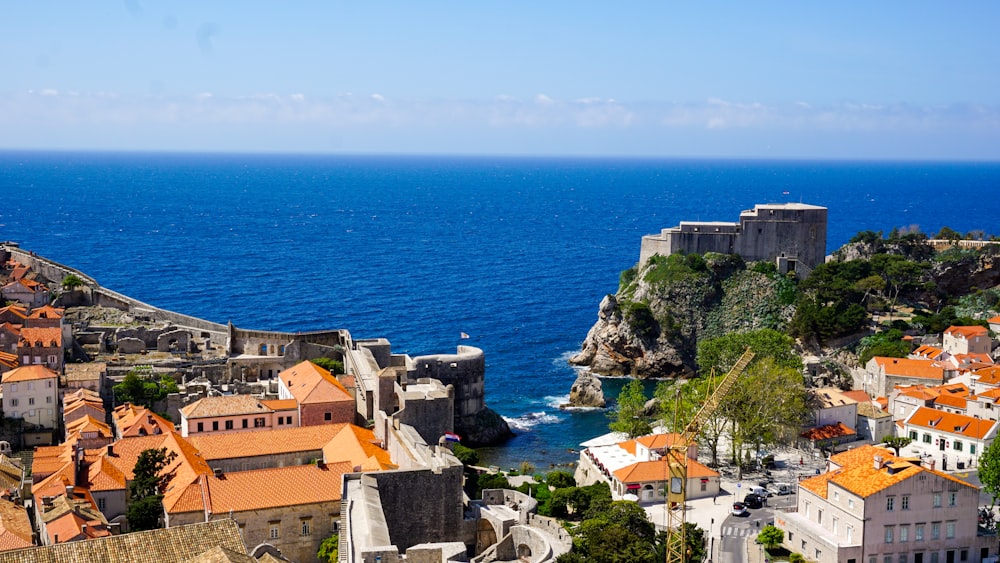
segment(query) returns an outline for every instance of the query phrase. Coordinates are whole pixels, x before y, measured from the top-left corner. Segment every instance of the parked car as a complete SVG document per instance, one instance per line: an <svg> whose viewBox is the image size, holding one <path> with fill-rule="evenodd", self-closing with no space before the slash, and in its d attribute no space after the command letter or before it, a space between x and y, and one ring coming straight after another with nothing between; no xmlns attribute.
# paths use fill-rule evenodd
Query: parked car
<svg viewBox="0 0 1000 563"><path fill-rule="evenodd" d="M765 497L762 497L752 493L748 493L744 498L743 502L747 508L752 509L758 509L765 505L766 499Z"/></svg>
<svg viewBox="0 0 1000 563"><path fill-rule="evenodd" d="M745 504L741 502L737 502L733 504L732 513L735 516L748 516L749 512L747 509Z"/></svg>
<svg viewBox="0 0 1000 563"><path fill-rule="evenodd" d="M758 496L765 498L773 496L773 493L767 489L763 486L755 486L750 488L749 492Z"/></svg>
<svg viewBox="0 0 1000 563"><path fill-rule="evenodd" d="M795 493L795 486L789 483L774 483L772 486L772 490L778 495L787 495Z"/></svg>

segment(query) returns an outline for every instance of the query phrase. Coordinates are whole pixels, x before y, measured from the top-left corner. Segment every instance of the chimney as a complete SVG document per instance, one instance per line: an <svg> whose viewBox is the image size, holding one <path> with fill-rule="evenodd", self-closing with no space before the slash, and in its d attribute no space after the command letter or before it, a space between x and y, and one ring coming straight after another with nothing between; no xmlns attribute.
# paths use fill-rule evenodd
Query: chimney
<svg viewBox="0 0 1000 563"><path fill-rule="evenodd" d="M875 468L876 472L882 468L883 457L879 455L877 455L873 457L874 470Z"/></svg>
<svg viewBox="0 0 1000 563"><path fill-rule="evenodd" d="M82 524L81 528L81 532L86 538L87 532L87 524Z"/></svg>
<svg viewBox="0 0 1000 563"><path fill-rule="evenodd" d="M214 469L214 476L219 479L223 479L224 477L224 473L222 468L221 467L217 467L215 468Z"/></svg>
<svg viewBox="0 0 1000 563"><path fill-rule="evenodd" d="M65 493L68 499L72 499L73 498L74 488L72 485L67 485L65 488Z"/></svg>

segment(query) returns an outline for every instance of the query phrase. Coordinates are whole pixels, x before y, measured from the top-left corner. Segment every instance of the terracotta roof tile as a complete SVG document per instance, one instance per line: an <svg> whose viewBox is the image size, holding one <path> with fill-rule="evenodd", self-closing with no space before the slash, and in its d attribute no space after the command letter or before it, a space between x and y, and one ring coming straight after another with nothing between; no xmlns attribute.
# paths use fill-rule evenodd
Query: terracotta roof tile
<svg viewBox="0 0 1000 563"><path fill-rule="evenodd" d="M884 357L877 356L873 358L884 370L887 376L891 376L930 379L934 380L943 381L945 374L944 366L929 360L919 359Z"/></svg>
<svg viewBox="0 0 1000 563"><path fill-rule="evenodd" d="M1 365L9 369L15 369L19 364L17 355L15 354L0 351L0 365Z"/></svg>
<svg viewBox="0 0 1000 563"><path fill-rule="evenodd" d="M871 399L868 395L864 390L854 389L856 390L842 391L842 394L854 400L859 403L871 402Z"/></svg>
<svg viewBox="0 0 1000 563"><path fill-rule="evenodd" d="M262 403L259 398L249 395L225 395L207 397L197 400L179 410L187 419L210 418L224 416L231 416L269 413L273 411Z"/></svg>
<svg viewBox="0 0 1000 563"><path fill-rule="evenodd" d="M28 312L26 308L15 305L12 304L2 308L0 308L0 315L6 314L22 320L27 318Z"/></svg>
<svg viewBox="0 0 1000 563"><path fill-rule="evenodd" d="M350 464L343 462L318 466L314 464L226 473L219 477L207 475L200 478L208 491L204 498L210 499L212 513L220 514L294 506L330 502L339 502L341 498L341 480L343 475L352 471ZM195 510L200 511L200 493L193 490L198 484L192 484L184 496L185 501L172 510L167 511L171 514Z"/></svg>
<svg viewBox="0 0 1000 563"><path fill-rule="evenodd" d="M308 361L304 361L279 373L279 378L293 396L300 404L323 403L354 400L341 383L328 371Z"/></svg>
<svg viewBox="0 0 1000 563"><path fill-rule="evenodd" d="M129 437L155 436L165 434L175 430L175 425L171 422L145 408L126 403L115 408L112 414L113 424L122 438Z"/></svg>
<svg viewBox="0 0 1000 563"><path fill-rule="evenodd" d="M925 407L919 407L906 419L906 424L923 428L932 429L939 432L980 440L987 436L996 426L996 421L986 420L965 415L952 413Z"/></svg>
<svg viewBox="0 0 1000 563"><path fill-rule="evenodd" d="M977 377L978 382L982 384L996 386L1000 385L1000 366L993 366L974 370L973 374Z"/></svg>
<svg viewBox="0 0 1000 563"><path fill-rule="evenodd" d="M47 318L50 319L59 319L63 318L65 309L61 308L57 308L47 304L47 305L32 310L28 318L35 319Z"/></svg>
<svg viewBox="0 0 1000 563"><path fill-rule="evenodd" d="M962 337L966 339L978 336L988 335L988 330L986 327L978 326L952 326L944 331L944 334L949 334Z"/></svg>
<svg viewBox="0 0 1000 563"><path fill-rule="evenodd" d="M810 429L802 433L801 436L809 440L814 441L824 440L848 436L856 435L857 432L840 422L822 426Z"/></svg>
<svg viewBox="0 0 1000 563"><path fill-rule="evenodd" d="M315 450L320 450L349 424L343 423L301 427L259 430L250 432L242 432L219 434L208 434L189 437L190 442L198 449L206 460L212 460L259 456Z"/></svg>
<svg viewBox="0 0 1000 563"><path fill-rule="evenodd" d="M58 374L42 365L32 365L17 368L3 374L2 381L5 384L26 381L35 381L47 379L58 379Z"/></svg>
<svg viewBox="0 0 1000 563"><path fill-rule="evenodd" d="M667 474L667 459L661 459L656 461L640 461L622 468L614 472L615 479L627 484L631 483L665 481ZM719 473L689 457L687 464L687 478L710 477L718 477Z"/></svg>
<svg viewBox="0 0 1000 563"><path fill-rule="evenodd" d="M259 402L274 411L297 410L298 408L298 402L294 399L286 399L282 400L278 399L274 399L270 400L263 400Z"/></svg>
<svg viewBox="0 0 1000 563"><path fill-rule="evenodd" d="M359 468L363 471L375 471L398 468L392 462L389 453L378 445L378 440L373 431L353 425L345 425L323 448L324 459L327 463L348 462L352 467Z"/></svg>
<svg viewBox="0 0 1000 563"><path fill-rule="evenodd" d="M23 548L32 546L32 527L25 508L8 500L0 499L0 551Z"/></svg>
<svg viewBox="0 0 1000 563"><path fill-rule="evenodd" d="M26 342L28 346L34 346L37 342L41 342L43 346L47 347L62 346L63 342L62 337L62 330L57 327L25 327L21 329L21 341Z"/></svg>

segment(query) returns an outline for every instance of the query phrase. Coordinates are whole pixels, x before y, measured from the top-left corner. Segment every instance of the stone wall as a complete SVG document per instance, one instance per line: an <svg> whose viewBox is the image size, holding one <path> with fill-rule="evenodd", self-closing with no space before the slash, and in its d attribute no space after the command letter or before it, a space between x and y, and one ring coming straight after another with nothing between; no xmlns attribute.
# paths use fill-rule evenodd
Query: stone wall
<svg viewBox="0 0 1000 563"><path fill-rule="evenodd" d="M392 543L402 551L420 543L448 542L459 541L468 545L472 542L463 523L463 468L461 464L436 470L429 469L406 471L388 471L370 474L377 482L383 510Z"/></svg>

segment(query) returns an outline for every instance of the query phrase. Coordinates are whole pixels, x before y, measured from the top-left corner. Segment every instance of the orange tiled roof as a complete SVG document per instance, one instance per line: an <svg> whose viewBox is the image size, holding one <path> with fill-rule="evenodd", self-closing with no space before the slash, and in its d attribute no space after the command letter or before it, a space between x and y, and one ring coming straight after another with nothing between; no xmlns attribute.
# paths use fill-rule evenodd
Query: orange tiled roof
<svg viewBox="0 0 1000 563"><path fill-rule="evenodd" d="M342 461L350 463L352 467L359 467L363 471L373 471L393 469L398 467L391 462L390 454L378 445L378 440L373 431L356 426L348 424L329 441L323 448L324 460L329 463L333 463Z"/></svg>
<svg viewBox="0 0 1000 563"><path fill-rule="evenodd" d="M965 415L952 413L925 407L918 407L906 421L907 424L973 439L981 440L995 427L996 421L986 420Z"/></svg>
<svg viewBox="0 0 1000 563"><path fill-rule="evenodd" d="M261 456L285 453L320 450L349 424L337 423L312 426L261 430L250 432L223 433L217 434L212 433L189 437L190 442L200 451L204 459L212 460Z"/></svg>
<svg viewBox="0 0 1000 563"><path fill-rule="evenodd" d="M966 409L967 407L967 401L966 397L947 394L940 394L935 400L935 405L939 405L948 406L953 408Z"/></svg>
<svg viewBox="0 0 1000 563"><path fill-rule="evenodd" d="M938 363L928 360L903 358L883 357L877 356L873 358L883 369L888 376L892 376L916 378L931 379L943 381L944 377L944 367Z"/></svg>
<svg viewBox="0 0 1000 563"><path fill-rule="evenodd" d="M19 364L17 355L15 354L0 351L0 365L4 366L9 369L15 369Z"/></svg>
<svg viewBox="0 0 1000 563"><path fill-rule="evenodd" d="M62 347L62 332L60 328L56 327L30 328L26 327L21 329L21 343L18 345L31 346L35 346L37 342L41 342L43 347Z"/></svg>
<svg viewBox="0 0 1000 563"><path fill-rule="evenodd" d="M993 388L978 394L978 397L992 400L995 404L1000 397L1000 388Z"/></svg>
<svg viewBox="0 0 1000 563"><path fill-rule="evenodd" d="M13 304L0 308L0 315L6 314L10 314L17 318L22 320L27 318L28 312L26 308L22 307Z"/></svg>
<svg viewBox="0 0 1000 563"><path fill-rule="evenodd" d="M87 452L88 470L87 480L91 491L112 491L123 490L127 488L127 480L125 474L106 454L106 449L92 450Z"/></svg>
<svg viewBox="0 0 1000 563"><path fill-rule="evenodd" d="M877 397L875 400L876 404L883 410L886 410L888 407L888 398L886 397Z"/></svg>
<svg viewBox="0 0 1000 563"><path fill-rule="evenodd" d="M199 399L180 409L180 411L186 418L190 419L259 414L274 412L264 405L260 399L251 395L225 395L223 396L212 396Z"/></svg>
<svg viewBox="0 0 1000 563"><path fill-rule="evenodd" d="M59 319L64 317L64 309L60 308L57 308L47 304L47 305L32 310L28 318L35 319L47 318L50 319Z"/></svg>
<svg viewBox="0 0 1000 563"><path fill-rule="evenodd" d="M973 371L974 375L978 376L978 382L983 384L996 386L1000 385L1000 366L993 366L979 369Z"/></svg>
<svg viewBox="0 0 1000 563"><path fill-rule="evenodd" d="M342 401L354 401L351 396L340 382L328 371L308 361L304 361L279 373L279 378L293 396L300 404L323 403Z"/></svg>
<svg viewBox="0 0 1000 563"><path fill-rule="evenodd" d="M146 408L126 403L115 408L112 414L112 419L115 426L122 438L131 437L153 436L166 434L175 430L174 424Z"/></svg>
<svg viewBox="0 0 1000 563"><path fill-rule="evenodd" d="M903 458L896 457L889 450L879 447L868 445L831 456L830 461L838 468L831 471L800 481L800 486L822 497L827 499L828 484L833 483L864 498L872 495L919 474L930 474L966 486L976 488L971 485L952 476L911 463ZM879 469L875 469L874 456L882 456L883 462Z"/></svg>
<svg viewBox="0 0 1000 563"><path fill-rule="evenodd" d="M664 482L667 477L667 459L661 459L656 461L640 461L622 468L614 472L615 478L621 482L627 484L643 482ZM689 457L687 464L687 478L718 477L719 473Z"/></svg>
<svg viewBox="0 0 1000 563"><path fill-rule="evenodd" d="M988 330L986 327L978 326L952 326L944 331L945 334L949 334L959 336L966 339L977 336L983 336L988 334Z"/></svg>
<svg viewBox="0 0 1000 563"><path fill-rule="evenodd" d="M17 368L3 374L2 381L4 384L24 381L35 381L53 378L54 379L58 377L56 373L42 365L32 365Z"/></svg>
<svg viewBox="0 0 1000 563"><path fill-rule="evenodd" d="M273 399L271 400L264 400L260 401L264 406L269 408L274 411L297 410L298 406L298 402L294 399L286 399L282 400L278 399Z"/></svg>
<svg viewBox="0 0 1000 563"><path fill-rule="evenodd" d="M619 443L618 446L630 454L634 456L636 455L636 446L637 442L633 439L634 440L630 440L623 442Z"/></svg>
<svg viewBox="0 0 1000 563"><path fill-rule="evenodd" d="M998 315L987 320L988 323L993 324L1000 324L1000 315Z"/></svg>
<svg viewBox="0 0 1000 563"><path fill-rule="evenodd" d="M840 422L822 426L810 429L800 435L810 441L816 441L837 438L846 436L857 435L856 431L852 429Z"/></svg>
<svg viewBox="0 0 1000 563"><path fill-rule="evenodd" d="M943 349L929 345L921 345L912 352L912 355L919 356L930 359L937 359L944 353Z"/></svg>
<svg viewBox="0 0 1000 563"><path fill-rule="evenodd" d="M855 390L843 391L842 390L842 394L854 400L859 403L870 403L871 399L865 391L856 389Z"/></svg>
<svg viewBox="0 0 1000 563"><path fill-rule="evenodd" d="M188 487L183 499L167 512L171 514L204 510L203 499L207 499L212 513L220 514L258 510L323 503L339 503L341 499L341 477L352 470L349 463L334 463L320 467L314 464L226 473L220 477L205 475ZM199 490L203 485L206 493L202 496Z"/></svg>

